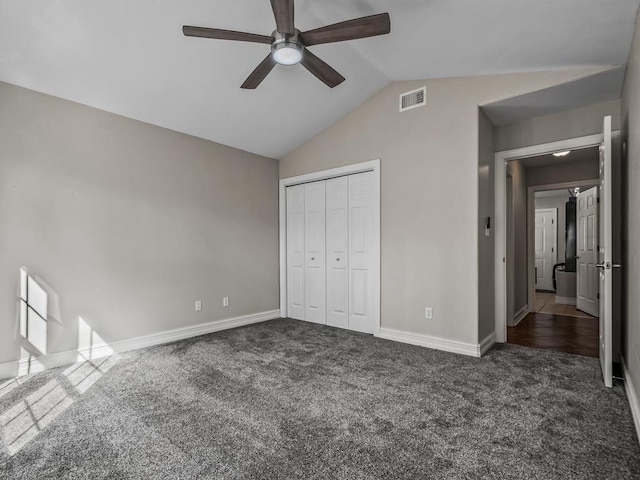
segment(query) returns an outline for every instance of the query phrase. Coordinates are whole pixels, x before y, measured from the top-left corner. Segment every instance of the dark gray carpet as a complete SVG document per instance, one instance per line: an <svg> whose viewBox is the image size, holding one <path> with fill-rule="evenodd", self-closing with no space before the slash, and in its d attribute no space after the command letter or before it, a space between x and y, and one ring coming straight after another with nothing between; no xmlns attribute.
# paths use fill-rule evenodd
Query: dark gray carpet
<svg viewBox="0 0 640 480"><path fill-rule="evenodd" d="M391 342L356 333L296 321L276 320L87 363L36 374L17 381L0 382L0 423L1 427L0 478L174 479L321 479L415 478L424 479L640 479L640 451L622 385L610 390L601 385L598 360L516 346L502 346L477 359Z"/></svg>

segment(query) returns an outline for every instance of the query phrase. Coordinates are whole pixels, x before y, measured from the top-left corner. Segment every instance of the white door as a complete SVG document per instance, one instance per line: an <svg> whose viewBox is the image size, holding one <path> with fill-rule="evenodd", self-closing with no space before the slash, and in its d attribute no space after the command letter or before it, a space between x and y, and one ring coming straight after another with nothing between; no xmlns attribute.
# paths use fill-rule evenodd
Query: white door
<svg viewBox="0 0 640 480"><path fill-rule="evenodd" d="M305 212L305 264L304 287L304 320L317 323L326 324L326 290L325 213L325 181L304 184L305 196L304 208Z"/></svg>
<svg viewBox="0 0 640 480"><path fill-rule="evenodd" d="M375 267L374 262L375 230L374 178L372 171L348 176L349 242L349 289L350 297L348 329L366 333L373 333L375 321Z"/></svg>
<svg viewBox="0 0 640 480"><path fill-rule="evenodd" d="M305 319L304 294L305 260L305 190L304 185L287 187L286 192L287 201L286 206L287 223L286 236L287 258L287 313L288 317L301 320Z"/></svg>
<svg viewBox="0 0 640 480"><path fill-rule="evenodd" d="M604 119L603 131L604 139L600 149L600 187L601 191L600 204L600 214L601 224L600 229L599 268L599 283L601 295L599 317L599 330L600 340L599 353L604 382L607 387L612 387L612 346L613 339L612 324L613 310L612 306L613 292L613 275L612 268L621 267L613 264L612 211L612 150L611 117L607 115Z"/></svg>
<svg viewBox="0 0 640 480"><path fill-rule="evenodd" d="M535 209L535 253L536 285L536 290L553 290L553 267L557 262L557 208L550 208L548 209Z"/></svg>
<svg viewBox="0 0 640 480"><path fill-rule="evenodd" d="M326 180L326 253L327 275L327 325L348 329L349 323L349 300L348 215L348 176Z"/></svg>
<svg viewBox="0 0 640 480"><path fill-rule="evenodd" d="M599 316L599 284L597 267L598 259L598 254L597 250L599 242L598 217L598 187L594 187L579 193L577 197L577 209L576 213L577 225L577 260L576 264L577 272L577 309L595 316Z"/></svg>

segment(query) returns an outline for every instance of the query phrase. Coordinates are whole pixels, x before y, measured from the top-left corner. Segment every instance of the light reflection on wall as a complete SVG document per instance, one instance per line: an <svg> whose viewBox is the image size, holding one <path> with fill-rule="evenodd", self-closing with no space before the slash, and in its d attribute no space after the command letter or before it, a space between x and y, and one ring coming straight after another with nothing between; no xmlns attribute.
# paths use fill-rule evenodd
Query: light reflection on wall
<svg viewBox="0 0 640 480"><path fill-rule="evenodd" d="M61 372L45 374L52 378L34 391L35 386L29 389L33 382L40 378L37 374L15 378L0 383L0 400L9 403L9 407L0 409L0 459L5 449L11 457L17 453L85 393L107 372L117 363L119 357L113 354L113 350L83 317L78 317L77 348L73 351L49 353L47 340L48 322L52 320L62 324L57 294L45 282L40 283L30 276L25 268L21 268L19 283L19 327L22 340L20 350L20 369L25 373L44 370L62 358L69 359L67 363L76 362ZM12 401L12 395L16 395L17 399ZM54 311L49 311L52 306Z"/></svg>
<svg viewBox="0 0 640 480"><path fill-rule="evenodd" d="M0 411L0 432L3 443L10 456L14 455L46 428L76 400L89 389L107 372L119 361L116 356L105 357L100 362L85 361L72 365L54 378L4 411ZM9 394L21 385L36 377L29 377L25 379L14 379L0 385L0 397Z"/></svg>
<svg viewBox="0 0 640 480"><path fill-rule="evenodd" d="M41 355L47 353L47 314L48 296L46 292L27 272L23 267L20 271L20 335L28 342L28 346L35 350L34 354Z"/></svg>
<svg viewBox="0 0 640 480"><path fill-rule="evenodd" d="M90 360L114 354L113 349L112 349L93 328L90 324L85 321L83 317L78 317L78 361L83 359Z"/></svg>

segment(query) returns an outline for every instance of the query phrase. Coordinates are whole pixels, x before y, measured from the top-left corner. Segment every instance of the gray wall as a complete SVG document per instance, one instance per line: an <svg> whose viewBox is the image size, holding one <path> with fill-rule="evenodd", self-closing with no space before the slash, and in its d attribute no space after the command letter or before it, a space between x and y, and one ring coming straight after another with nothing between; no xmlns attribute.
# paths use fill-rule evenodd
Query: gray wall
<svg viewBox="0 0 640 480"><path fill-rule="evenodd" d="M413 81L392 83L346 116L280 160L280 177L284 178L374 159L381 159L381 321L383 327L473 344L478 343L478 235L484 233L478 218L479 189L478 185L479 145L478 106L568 81L598 71L598 69L576 70ZM427 106L398 113L399 94L427 85ZM428 320L424 318L424 306L433 306L434 319Z"/></svg>
<svg viewBox="0 0 640 480"><path fill-rule="evenodd" d="M566 240L565 236L566 232L566 204L568 201L570 196L569 192L565 188L564 192L552 197L538 197L536 194L535 203L535 208L538 209L553 208L557 209L557 262L561 263L565 261L565 256Z"/></svg>
<svg viewBox="0 0 640 480"><path fill-rule="evenodd" d="M595 179L599 179L599 161L597 157L593 159L577 162L568 162L555 165L540 167L527 168L527 186L539 186L570 182L576 182Z"/></svg>
<svg viewBox="0 0 640 480"><path fill-rule="evenodd" d="M640 392L640 295L640 252L637 247L640 243L640 164L640 29L636 24L622 97L623 139L623 159L625 184L624 188L626 199L624 238L624 258L623 273L625 281L623 325L623 355L636 392Z"/></svg>
<svg viewBox="0 0 640 480"><path fill-rule="evenodd" d="M513 318L507 318L507 324L512 324L516 314L528 304L528 285L527 216L527 171L519 160L507 163L507 172L512 180L512 202L511 211L513 216L512 223L508 227L511 232L506 235L513 237L513 265L507 265L507 273L513 272L513 278L507 278L508 288L513 288Z"/></svg>
<svg viewBox="0 0 640 480"><path fill-rule="evenodd" d="M78 316L83 318L107 342L278 308L278 165L276 161L10 85L0 82L0 229L3 233L0 254L0 363L17 359L18 352L17 299L19 270L22 266L51 289L48 336L50 353L76 349ZM203 300L203 312L194 312L194 300ZM222 296L230 296L231 307L222 309Z"/></svg>
<svg viewBox="0 0 640 480"><path fill-rule="evenodd" d="M494 208L495 202L493 194L495 177L493 173L494 156L495 152L493 144L494 127L482 110L478 108L479 122L479 138L478 203L479 233L478 238L478 315L479 319L478 336L480 342L495 331L495 298L494 293L495 271L495 250L493 229L495 222ZM485 221L488 216L492 222L489 238L485 234Z"/></svg>
<svg viewBox="0 0 640 480"><path fill-rule="evenodd" d="M558 113L534 118L495 128L495 143L496 151L501 151L524 147L595 134L602 133L602 118L607 115L612 115L612 127L614 131L620 129L620 101L616 100Z"/></svg>

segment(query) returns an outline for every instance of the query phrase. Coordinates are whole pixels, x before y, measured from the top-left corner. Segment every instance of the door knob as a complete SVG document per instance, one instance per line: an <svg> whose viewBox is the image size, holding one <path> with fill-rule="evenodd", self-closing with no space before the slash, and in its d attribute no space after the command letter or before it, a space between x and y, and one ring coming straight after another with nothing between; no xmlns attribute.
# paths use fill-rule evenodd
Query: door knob
<svg viewBox="0 0 640 480"><path fill-rule="evenodd" d="M607 263L602 263L594 265L598 268L605 268L609 270L609 269L614 268L621 268L621 265L619 264L612 264L609 262L605 262Z"/></svg>
<svg viewBox="0 0 640 480"><path fill-rule="evenodd" d="M336 261L340 261L340 258L336 258Z"/></svg>
<svg viewBox="0 0 640 480"><path fill-rule="evenodd" d="M315 257L311 257L311 260L314 261L315 259Z"/></svg>

